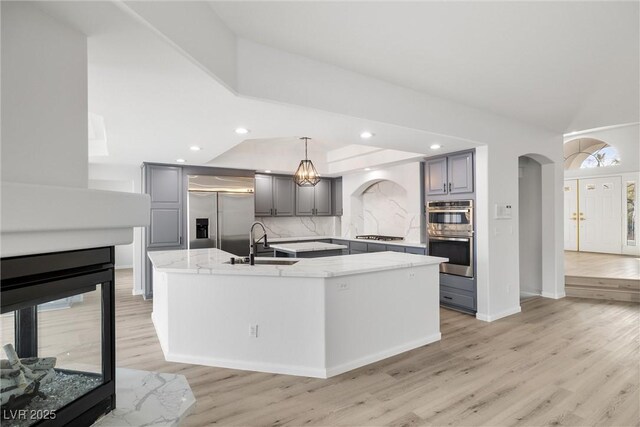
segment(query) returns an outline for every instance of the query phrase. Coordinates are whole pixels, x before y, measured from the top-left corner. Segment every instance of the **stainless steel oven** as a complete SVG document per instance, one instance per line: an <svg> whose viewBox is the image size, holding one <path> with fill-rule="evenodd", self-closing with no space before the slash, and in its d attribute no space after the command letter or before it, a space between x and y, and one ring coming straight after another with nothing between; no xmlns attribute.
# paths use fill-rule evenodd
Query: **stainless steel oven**
<svg viewBox="0 0 640 427"><path fill-rule="evenodd" d="M429 255L435 256L446 257L449 261L440 265L440 272L467 277L474 277L474 254L473 205L473 200L450 200L448 201L434 201L428 202L427 210L428 220L427 224Z"/></svg>
<svg viewBox="0 0 640 427"><path fill-rule="evenodd" d="M429 236L429 255L448 258L448 262L440 264L440 272L472 278L474 274L473 268L474 262L473 237L457 237Z"/></svg>

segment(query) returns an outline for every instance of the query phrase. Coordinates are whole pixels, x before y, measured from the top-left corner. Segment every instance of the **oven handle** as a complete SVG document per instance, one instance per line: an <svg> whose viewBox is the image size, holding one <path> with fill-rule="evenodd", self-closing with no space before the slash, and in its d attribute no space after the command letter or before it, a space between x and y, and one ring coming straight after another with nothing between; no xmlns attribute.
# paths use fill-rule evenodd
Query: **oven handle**
<svg viewBox="0 0 640 427"><path fill-rule="evenodd" d="M453 241L468 242L473 238L471 237L435 237L429 236L429 240L448 241Z"/></svg>
<svg viewBox="0 0 640 427"><path fill-rule="evenodd" d="M428 211L430 213L471 213L471 209L449 209L445 210L441 209L433 209L429 208Z"/></svg>

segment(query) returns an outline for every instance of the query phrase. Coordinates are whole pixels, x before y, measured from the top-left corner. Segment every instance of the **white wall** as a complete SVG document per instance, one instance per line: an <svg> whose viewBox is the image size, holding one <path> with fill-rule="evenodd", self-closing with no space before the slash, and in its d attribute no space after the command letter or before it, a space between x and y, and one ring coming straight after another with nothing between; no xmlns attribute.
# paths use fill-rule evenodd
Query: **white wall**
<svg viewBox="0 0 640 427"><path fill-rule="evenodd" d="M527 157L520 157L519 162L519 195L518 199L519 213L519 230L520 296L540 295L542 291L542 236L541 232L542 226L542 178L541 165L534 160Z"/></svg>
<svg viewBox="0 0 640 427"><path fill-rule="evenodd" d="M142 193L141 182L141 171L140 167L127 165L115 165L90 163L88 168L89 180L89 188L125 192ZM116 246L116 268L133 268L134 272L133 285L133 293L137 295L142 294L143 290L142 273L142 234L145 228L139 227L134 229L134 239L132 243L128 245L122 245Z"/></svg>
<svg viewBox="0 0 640 427"><path fill-rule="evenodd" d="M85 36L51 18L30 2L4 2L0 3L1 13L1 103L2 181L62 186L87 187L87 44Z"/></svg>
<svg viewBox="0 0 640 427"><path fill-rule="evenodd" d="M391 203L394 207L394 212L402 214L402 226L398 230L407 242L417 243L421 241L420 230L420 220L422 209L420 199L420 162L411 162L411 163L346 175L343 176L343 204L342 229L341 236L352 238L359 234L383 234L390 231L388 229L376 230L372 227L373 218L364 219L366 215L372 216L373 212L365 215L366 203L363 203L363 193L373 185L379 183L386 183L392 189L391 182L404 190L404 194L392 195L386 201L375 199L382 203ZM380 222L388 218L388 212L380 213Z"/></svg>

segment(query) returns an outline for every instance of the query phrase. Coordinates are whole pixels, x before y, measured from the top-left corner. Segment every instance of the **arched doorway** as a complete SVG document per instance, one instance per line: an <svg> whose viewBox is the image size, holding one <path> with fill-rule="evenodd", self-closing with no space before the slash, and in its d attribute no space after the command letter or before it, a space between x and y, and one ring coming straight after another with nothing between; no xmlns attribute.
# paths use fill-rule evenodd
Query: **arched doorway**
<svg viewBox="0 0 640 427"><path fill-rule="evenodd" d="M542 213L541 209L542 201L542 168L539 162L528 156L520 156L518 160L519 172L519 198L519 264L520 294L521 299L534 296L542 295Z"/></svg>

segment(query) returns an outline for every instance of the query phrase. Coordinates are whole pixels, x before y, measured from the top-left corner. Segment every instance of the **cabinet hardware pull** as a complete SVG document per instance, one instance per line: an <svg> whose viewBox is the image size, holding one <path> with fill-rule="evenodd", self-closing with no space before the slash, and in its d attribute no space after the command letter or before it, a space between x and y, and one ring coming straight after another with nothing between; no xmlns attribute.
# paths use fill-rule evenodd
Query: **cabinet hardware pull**
<svg viewBox="0 0 640 427"><path fill-rule="evenodd" d="M274 214L277 215L277 209L274 209Z"/></svg>
<svg viewBox="0 0 640 427"><path fill-rule="evenodd" d="M447 296L442 297L445 299L452 300L452 298Z"/></svg>
<svg viewBox="0 0 640 427"><path fill-rule="evenodd" d="M443 183L443 192L446 192L446 183Z"/></svg>
<svg viewBox="0 0 640 427"><path fill-rule="evenodd" d="M449 185L449 192L451 192L452 188L451 183L449 183L448 187Z"/></svg>

